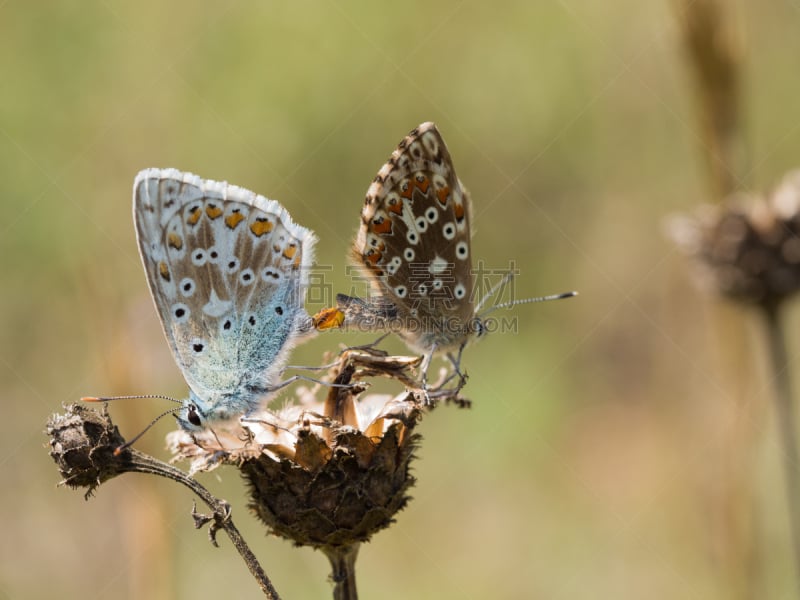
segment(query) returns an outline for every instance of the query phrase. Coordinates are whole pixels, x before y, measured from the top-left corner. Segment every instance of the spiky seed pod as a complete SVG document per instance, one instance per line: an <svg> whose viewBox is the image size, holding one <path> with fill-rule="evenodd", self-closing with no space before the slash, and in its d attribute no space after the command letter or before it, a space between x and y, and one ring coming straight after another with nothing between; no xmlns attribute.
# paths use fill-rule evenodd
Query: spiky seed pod
<svg viewBox="0 0 800 600"><path fill-rule="evenodd" d="M366 541L376 532L392 523L395 515L409 501L408 490L415 482L409 468L421 436L413 432L421 413L422 404L412 391L396 397L374 394L357 399L363 388L357 384L352 388L332 388L321 402L309 394L277 413L266 411L242 420L240 431L195 434L193 438L181 430L170 434L169 443L177 457L192 459L192 470L209 470L223 463L237 465L250 487L250 506L271 532L300 545L315 547L327 552ZM418 363L418 359L361 355L350 352L336 368L336 384L348 384L366 375L384 374L390 377L401 375L406 368Z"/></svg>
<svg viewBox="0 0 800 600"><path fill-rule="evenodd" d="M115 452L126 442L111 421L105 405L100 413L80 405L73 404L66 407L66 415L55 414L48 420L46 432L49 438L50 455L56 463L63 480L61 483L74 488L82 487L87 488L86 497L90 496L96 487L102 483L122 473L130 470L130 451Z"/></svg>
<svg viewBox="0 0 800 600"><path fill-rule="evenodd" d="M335 426L330 444L311 428L300 430L295 447L295 456L277 459L265 454L244 461L241 468L251 487L250 506L271 531L297 544L315 547L337 547L367 541L374 533L390 524L394 516L408 501L407 490L415 483L409 468L418 436L409 434L404 425L395 422L379 438L371 439L359 431Z"/></svg>

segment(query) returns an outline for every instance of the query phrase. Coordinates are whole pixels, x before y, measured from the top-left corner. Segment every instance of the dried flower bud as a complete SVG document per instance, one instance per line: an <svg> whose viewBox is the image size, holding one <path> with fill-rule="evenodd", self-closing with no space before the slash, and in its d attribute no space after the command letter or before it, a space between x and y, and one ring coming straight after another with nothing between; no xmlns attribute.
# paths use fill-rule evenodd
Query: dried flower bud
<svg viewBox="0 0 800 600"><path fill-rule="evenodd" d="M725 206L704 206L693 216L675 217L669 225L670 233L677 243L697 263L701 284L727 297L741 302L773 306L800 289L800 170L787 175L769 198L738 196L728 199Z"/></svg>
<svg viewBox="0 0 800 600"><path fill-rule="evenodd" d="M124 451L116 455L115 451L126 442L111 421L106 406L100 413L77 404L71 404L66 407L66 415L55 414L48 420L46 432L50 439L50 454L56 463L63 479L62 483L74 488L81 487L89 488L86 494L87 498L98 485L130 469L130 451Z"/></svg>

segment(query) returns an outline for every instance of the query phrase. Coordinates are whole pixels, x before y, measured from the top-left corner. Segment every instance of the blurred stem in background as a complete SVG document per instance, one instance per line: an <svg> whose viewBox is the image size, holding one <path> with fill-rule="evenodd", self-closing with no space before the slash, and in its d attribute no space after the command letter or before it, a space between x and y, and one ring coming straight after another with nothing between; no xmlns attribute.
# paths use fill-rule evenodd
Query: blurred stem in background
<svg viewBox="0 0 800 600"><path fill-rule="evenodd" d="M730 1L712 0L674 0L683 35L683 41L696 92L703 147L705 151L712 196L717 203L744 186L743 178L747 172L745 161L746 156L742 129L741 68L743 51L741 37L736 34Z"/></svg>
<svg viewBox="0 0 800 600"><path fill-rule="evenodd" d="M795 554L795 567L800 578L800 513L800 472L798 472L798 446L795 422L796 413L793 403L790 376L788 369L788 357L780 304L773 306L763 308L769 345L771 374L775 390L776 414L777 424L781 435L784 451L783 456L786 474L787 496L789 507L792 542Z"/></svg>
<svg viewBox="0 0 800 600"><path fill-rule="evenodd" d="M728 202L747 187L748 169L742 127L742 36L735 31L735 4L721 0L673 0L680 23L685 51L692 74L697 101L702 144L705 155L712 198L726 210L738 211ZM770 351L768 358L774 386L775 413L783 450L789 514L796 575L800 579L800 482L795 419L782 315L783 296L766 295L754 304L761 314ZM753 534L749 525L753 508L752 482L744 485L736 480L748 476L749 470L740 470L738 465L751 463L754 445L753 419L738 419L730 411L742 410L748 404L737 397L727 415L734 424L729 450L741 455L728 462L734 467L726 470L727 481L722 486L740 493L727 495L729 504L740 502L741 506L727 506L723 512L731 517L725 521L735 530L720 532L723 538L747 546L720 544L726 568L739 575L736 596L753 597L758 595L755 585L758 563ZM734 359L728 370L737 395L743 394L753 365L743 345L743 320L731 313L722 318L719 339Z"/></svg>

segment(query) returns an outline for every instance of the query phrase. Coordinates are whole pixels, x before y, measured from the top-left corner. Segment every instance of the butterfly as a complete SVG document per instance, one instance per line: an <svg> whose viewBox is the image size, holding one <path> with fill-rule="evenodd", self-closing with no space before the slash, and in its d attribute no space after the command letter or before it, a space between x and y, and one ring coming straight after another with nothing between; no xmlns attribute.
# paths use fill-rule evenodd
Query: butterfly
<svg viewBox="0 0 800 600"><path fill-rule="evenodd" d="M372 297L366 300L341 294L337 295L337 306L322 310L313 317L314 325L318 330L347 327L365 330L388 329L397 333L412 350L425 356L421 370L424 376L433 354L446 352L458 375L462 349L471 340L481 337L487 331L479 309L495 289L482 299L475 299L475 280L471 257L471 202L469 193L457 176L450 153L435 123L425 122L413 130L401 141L368 188L361 214L361 222L352 249L351 258L370 284ZM519 301L514 304L573 296L574 292Z"/></svg>
<svg viewBox="0 0 800 600"><path fill-rule="evenodd" d="M316 238L312 231L293 222L289 214L279 203L239 187L171 169L145 169L134 178L133 211L140 253L152 296L169 346L190 390L177 419L181 428L193 432L212 423L240 416L259 408L269 393L277 389L276 381L292 347L306 334L314 331L304 307L304 296Z"/></svg>

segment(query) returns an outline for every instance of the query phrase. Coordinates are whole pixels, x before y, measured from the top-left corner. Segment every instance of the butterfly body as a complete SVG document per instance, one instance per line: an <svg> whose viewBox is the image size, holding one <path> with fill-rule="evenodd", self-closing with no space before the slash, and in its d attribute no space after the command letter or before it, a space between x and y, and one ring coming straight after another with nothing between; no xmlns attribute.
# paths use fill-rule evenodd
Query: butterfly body
<svg viewBox="0 0 800 600"><path fill-rule="evenodd" d="M398 334L413 351L423 354L422 383L426 386L426 372L434 354L445 352L454 369L452 376L460 377L456 388L439 392L457 394L467 379L460 369L461 352L467 343L484 335L488 329L483 318L494 310L520 304L572 297L576 292L505 302L479 314L482 304L511 279L513 270L481 298L476 298L475 279L471 259L471 202L469 194L457 176L448 148L434 123L426 122L410 132L401 142L370 185L361 213L361 223L351 251L351 258L370 284L371 297L364 299L338 294L336 307L323 309L313 317L313 326L319 330L344 327L364 331L390 331Z"/></svg>
<svg viewBox="0 0 800 600"><path fill-rule="evenodd" d="M166 337L176 361L191 389L178 423L187 430L245 414L260 406L274 385L293 345L310 329L310 319L303 307L307 270L313 259L314 234L293 222L285 209L277 202L227 183L208 180L172 169L148 169L139 173L134 184L134 215L140 252L151 292Z"/></svg>

